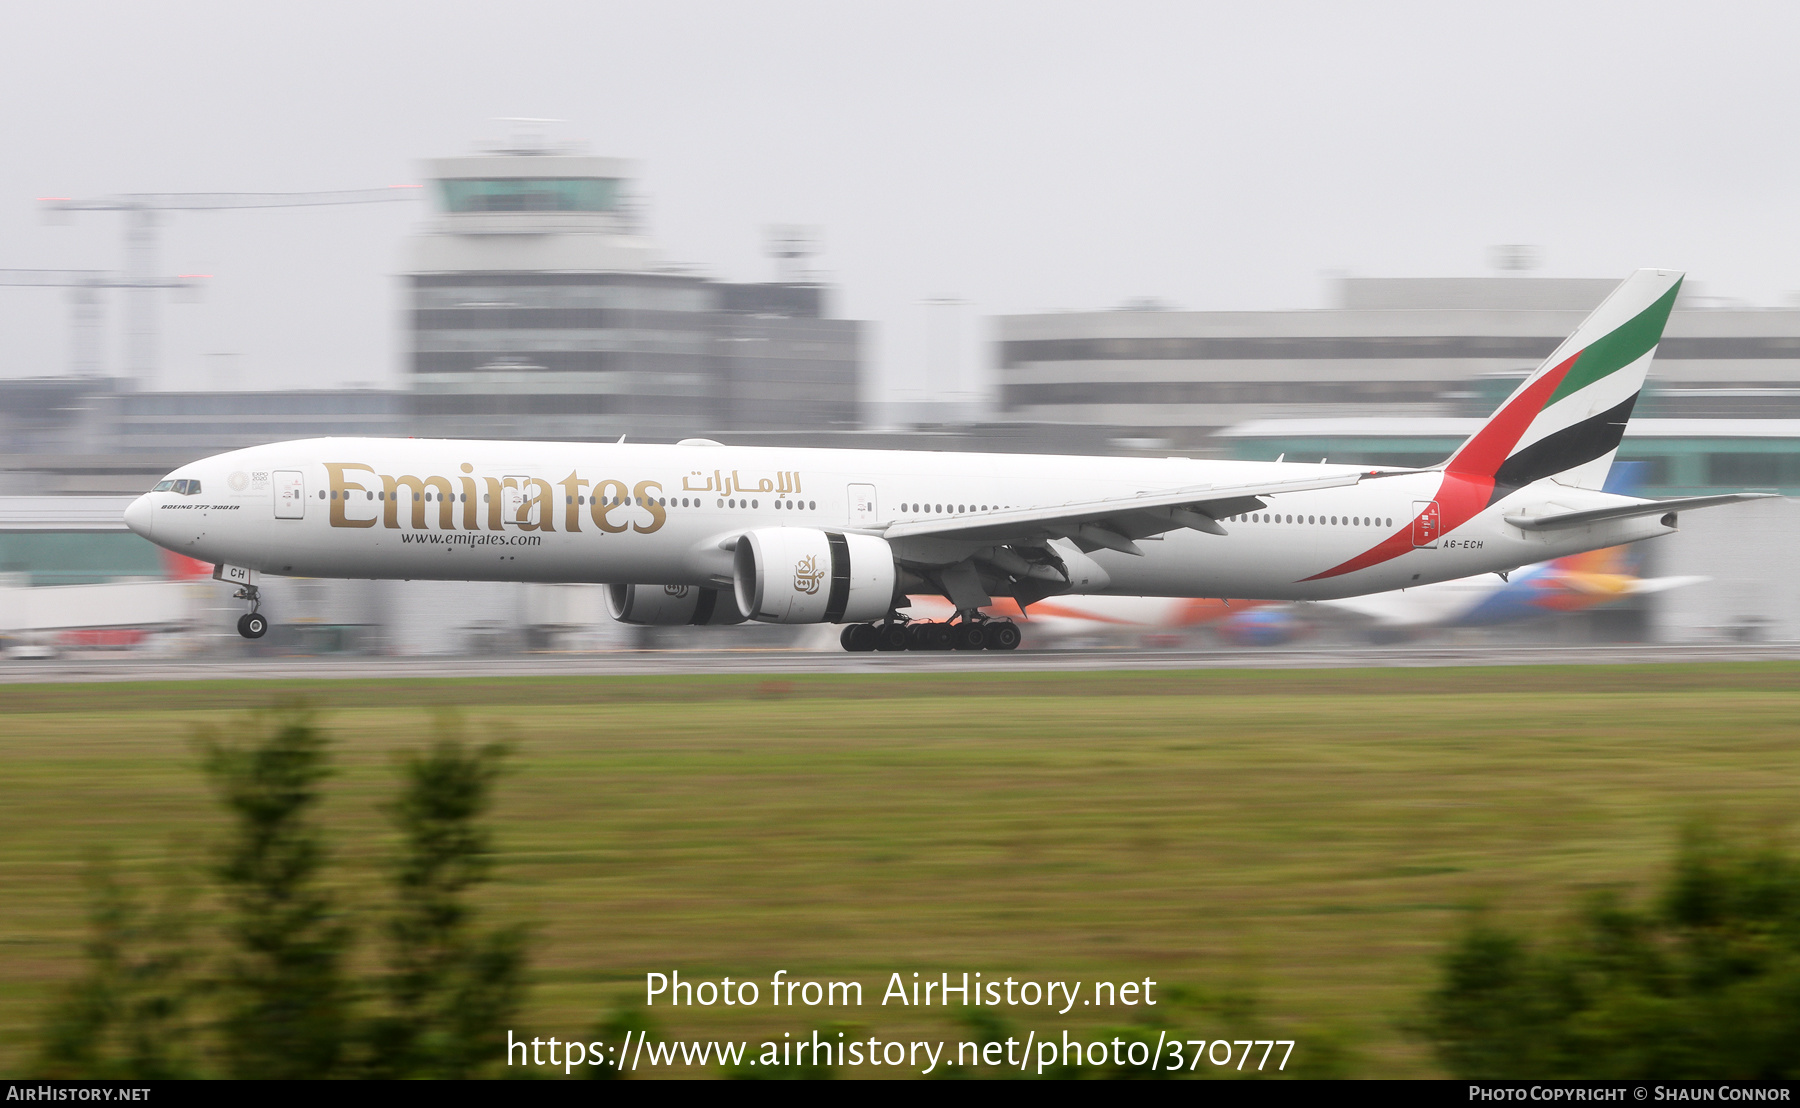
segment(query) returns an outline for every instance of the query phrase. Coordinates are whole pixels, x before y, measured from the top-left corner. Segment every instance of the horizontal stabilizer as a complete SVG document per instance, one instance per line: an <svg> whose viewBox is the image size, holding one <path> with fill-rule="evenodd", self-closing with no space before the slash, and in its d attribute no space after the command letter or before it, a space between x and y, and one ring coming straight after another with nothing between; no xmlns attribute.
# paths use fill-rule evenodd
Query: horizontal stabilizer
<svg viewBox="0 0 1800 1108"><path fill-rule="evenodd" d="M1707 496L1645 501L1633 504L1540 516L1505 515L1505 522L1527 531L1541 531L1577 527L1605 521L1686 510L1772 497L1776 493L1737 493Z"/></svg>

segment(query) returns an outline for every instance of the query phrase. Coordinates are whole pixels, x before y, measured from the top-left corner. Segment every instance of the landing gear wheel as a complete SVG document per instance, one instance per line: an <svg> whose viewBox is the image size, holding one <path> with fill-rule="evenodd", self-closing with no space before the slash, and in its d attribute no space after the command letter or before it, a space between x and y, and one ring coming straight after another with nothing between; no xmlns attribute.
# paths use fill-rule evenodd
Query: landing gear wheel
<svg viewBox="0 0 1800 1108"><path fill-rule="evenodd" d="M908 626L908 648L914 650L934 651L951 649L954 629L949 623L914 623Z"/></svg>
<svg viewBox="0 0 1800 1108"><path fill-rule="evenodd" d="M240 635L247 639L259 639L265 635L268 629L267 619L259 613L253 613L244 614L238 621L237 628Z"/></svg>
<svg viewBox="0 0 1800 1108"><path fill-rule="evenodd" d="M906 625L898 623L888 623L875 628L875 651L901 651L908 649L909 639Z"/></svg>
<svg viewBox="0 0 1800 1108"><path fill-rule="evenodd" d="M995 621L987 625L987 648L991 650L1008 651L1017 649L1022 640L1022 634L1016 625L1010 621Z"/></svg>
<svg viewBox="0 0 1800 1108"><path fill-rule="evenodd" d="M966 622L956 626L953 647L959 650L980 650L987 647L989 640L989 634L984 624L977 622Z"/></svg>
<svg viewBox="0 0 1800 1108"><path fill-rule="evenodd" d="M840 641L843 649L849 652L868 652L876 649L877 633L875 628L868 624L852 624L845 627L840 636Z"/></svg>

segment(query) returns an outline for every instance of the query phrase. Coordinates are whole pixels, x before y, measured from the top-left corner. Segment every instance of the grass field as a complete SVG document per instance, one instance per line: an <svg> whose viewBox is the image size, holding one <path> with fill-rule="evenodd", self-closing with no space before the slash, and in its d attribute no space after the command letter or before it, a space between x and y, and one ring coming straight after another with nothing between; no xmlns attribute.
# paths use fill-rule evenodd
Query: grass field
<svg viewBox="0 0 1800 1108"><path fill-rule="evenodd" d="M958 1037L949 1014L878 1006L889 972L1121 980L1249 990L1282 1038L1334 1035L1352 1043L1360 1075L1430 1075L1426 1051L1397 1029L1432 976L1434 956L1473 903L1520 922L1555 919L1578 891L1608 884L1643 888L1660 874L1681 823L1702 814L1751 833L1785 835L1800 792L1800 665L750 678L618 678L0 687L0 1073L19 1073L44 1000L80 966L83 854L100 846L145 880L169 856L201 862L220 825L190 745L194 728L287 694L310 698L336 741L338 769L325 810L353 895L366 897L390 840L378 808L395 780L391 754L428 740L432 709L454 708L473 736L502 732L516 745L496 813L501 865L485 899L489 919L532 923L534 988L521 1032L580 1037L604 1010L641 991L647 970L767 982L772 973L862 980L868 1003L856 1010L656 1009L667 1036L760 1038L843 1019L882 1037ZM1122 1017L1013 1011L1016 1026L1053 1034Z"/></svg>

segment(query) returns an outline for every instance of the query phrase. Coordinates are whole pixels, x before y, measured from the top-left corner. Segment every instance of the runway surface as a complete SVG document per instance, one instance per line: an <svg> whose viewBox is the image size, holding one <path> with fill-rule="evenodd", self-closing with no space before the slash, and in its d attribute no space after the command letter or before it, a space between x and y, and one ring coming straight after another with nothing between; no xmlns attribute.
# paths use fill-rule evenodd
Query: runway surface
<svg viewBox="0 0 1800 1108"><path fill-rule="evenodd" d="M1021 651L1014 653L947 652L872 654L790 650L653 650L598 653L536 653L504 656L282 657L179 659L100 654L35 661L0 660L0 683L270 679L333 679L615 675L976 672L1477 666L1738 662L1800 660L1800 643L1768 645L1668 645L1612 644L1573 646L1405 646L1350 649Z"/></svg>

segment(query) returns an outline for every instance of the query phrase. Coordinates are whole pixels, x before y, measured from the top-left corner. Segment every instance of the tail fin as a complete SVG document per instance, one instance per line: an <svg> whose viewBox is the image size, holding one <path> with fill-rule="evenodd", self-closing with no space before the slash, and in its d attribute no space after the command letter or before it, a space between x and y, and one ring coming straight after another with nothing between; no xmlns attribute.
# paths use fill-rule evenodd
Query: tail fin
<svg viewBox="0 0 1800 1108"><path fill-rule="evenodd" d="M1446 463L1446 472L1493 482L1495 496L1549 477L1576 488L1601 489L1685 275L1669 270L1640 270L1627 277Z"/></svg>

